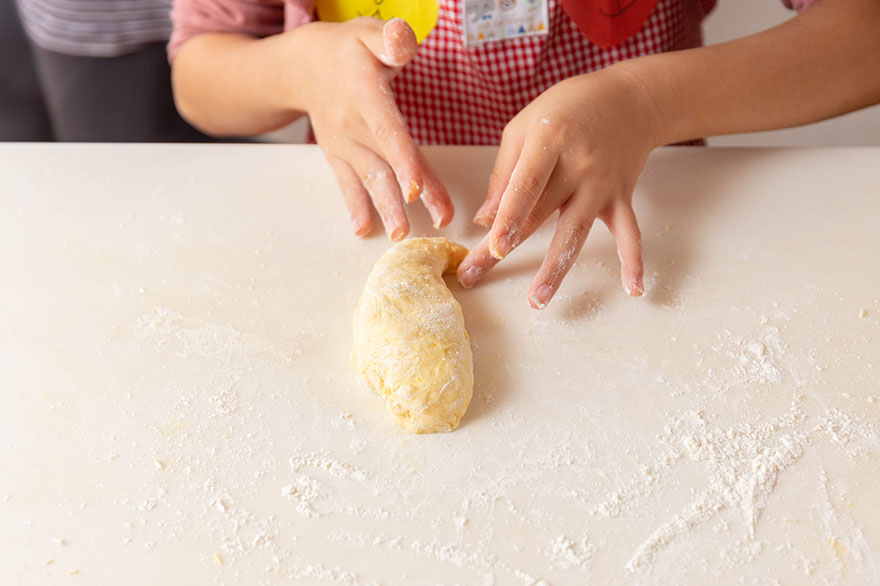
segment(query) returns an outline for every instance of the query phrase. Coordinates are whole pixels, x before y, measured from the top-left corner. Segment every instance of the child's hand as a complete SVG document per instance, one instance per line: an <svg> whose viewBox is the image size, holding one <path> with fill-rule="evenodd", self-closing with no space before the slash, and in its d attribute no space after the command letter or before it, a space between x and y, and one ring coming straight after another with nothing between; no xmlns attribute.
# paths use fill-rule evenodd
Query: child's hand
<svg viewBox="0 0 880 586"><path fill-rule="evenodd" d="M386 22L372 18L359 18L342 23L312 23L298 32L308 59L302 60L302 55L294 55L299 73L293 77L298 84L317 139L335 173L349 210L354 231L359 236L371 231L371 203L376 208L391 239L397 241L409 234L409 224L403 204L421 197L436 227L449 224L455 211L447 192L409 134L403 118L394 100L390 82L417 51L416 37L407 23L399 18Z"/></svg>
<svg viewBox="0 0 880 586"><path fill-rule="evenodd" d="M637 80L612 69L571 78L551 87L525 108L507 125L489 183L488 196L473 221L491 228L489 233L461 264L458 270L458 279L464 287L471 287L493 266L530 235L558 208L560 213L550 247L528 293L529 304L535 308L543 308L552 298L583 246L594 219L598 218L605 222L615 237L621 262L621 280L627 293L634 296L643 295L640 233L631 203L632 192L650 151L655 147L657 120L647 95L639 89Z"/></svg>

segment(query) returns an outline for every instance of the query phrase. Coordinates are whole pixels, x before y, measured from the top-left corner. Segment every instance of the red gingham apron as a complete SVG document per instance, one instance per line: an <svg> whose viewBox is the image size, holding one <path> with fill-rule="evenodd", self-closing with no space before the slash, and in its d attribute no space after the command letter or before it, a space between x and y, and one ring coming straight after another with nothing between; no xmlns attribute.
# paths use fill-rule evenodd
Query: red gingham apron
<svg viewBox="0 0 880 586"><path fill-rule="evenodd" d="M637 33L618 45L603 49L590 42L566 13L559 0L548 0L549 34L492 42L472 47L465 47L462 30L462 12L464 0L439 0L439 17L437 26L423 42L415 59L405 67L393 83L398 104L416 141L422 144L499 144L504 126L519 111L550 86L569 77L601 69L616 62L638 56L696 47L702 44L701 22L715 4L715 0L659 0L651 15Z"/></svg>

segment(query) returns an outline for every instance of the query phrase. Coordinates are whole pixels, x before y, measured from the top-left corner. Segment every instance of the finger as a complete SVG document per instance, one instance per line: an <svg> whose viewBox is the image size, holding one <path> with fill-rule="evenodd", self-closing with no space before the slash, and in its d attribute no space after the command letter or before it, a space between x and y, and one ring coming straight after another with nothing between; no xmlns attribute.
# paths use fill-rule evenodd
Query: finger
<svg viewBox="0 0 880 586"><path fill-rule="evenodd" d="M530 287L528 295L529 304L536 309L543 309L553 297L582 249L596 215L596 212L589 197L574 195L561 208L555 231L546 255Z"/></svg>
<svg viewBox="0 0 880 586"><path fill-rule="evenodd" d="M334 172L343 195L344 200L350 214L351 222L355 235L362 236L368 235L372 228L371 207L369 194L363 185L359 177L352 167L345 161L333 155L328 154L327 159Z"/></svg>
<svg viewBox="0 0 880 586"><path fill-rule="evenodd" d="M457 271L457 276L460 284L466 288L472 287L493 267L498 263L499 259L492 254L490 245L491 237L488 233L479 244L462 260ZM548 198L538 203L529 218L523 226L520 232L524 241L557 209L558 203Z"/></svg>
<svg viewBox="0 0 880 586"><path fill-rule="evenodd" d="M377 151L385 158L393 170L404 198L408 203L419 199L426 181L438 182L426 165L426 161L412 138L390 90L385 82L380 82L379 91L364 91L361 109L362 117L369 130L371 139L367 143L374 143ZM435 222L440 218L432 218Z"/></svg>
<svg viewBox="0 0 880 586"><path fill-rule="evenodd" d="M627 202L618 202L606 222L616 240L618 252L621 262L621 279L623 287L628 295L638 297L644 295L643 276L643 265L641 236L636 217L631 205Z"/></svg>
<svg viewBox="0 0 880 586"><path fill-rule="evenodd" d="M387 234L395 242L404 238L409 232L410 227L405 211L399 187L396 181L392 170L382 157L363 145L355 143L350 143L345 158L353 168L370 197L381 218Z"/></svg>
<svg viewBox="0 0 880 586"><path fill-rule="evenodd" d="M363 29L359 36L360 40L375 57L383 64L397 71L412 60L417 53L418 45L415 34L407 22L400 18L393 18L386 22L379 19L366 17L358 20L363 23Z"/></svg>
<svg viewBox="0 0 880 586"><path fill-rule="evenodd" d="M504 191L508 184L517 161L520 157L523 145L523 138L520 134L512 135L505 132L502 136L501 142L492 172L490 176L486 199L474 216L474 222L485 227L491 226L496 216Z"/></svg>
<svg viewBox="0 0 880 586"><path fill-rule="evenodd" d="M466 258L460 264L457 270L457 278L461 286L468 288L472 287L481 280L486 272L497 264L499 260L492 256L489 250L489 242L488 235L483 238L479 244L470 251Z"/></svg>
<svg viewBox="0 0 880 586"><path fill-rule="evenodd" d="M421 191L421 198L432 219L434 228L440 228L449 224L454 216L454 206L447 190L438 177L421 150L417 149L418 160L423 171L423 187Z"/></svg>
<svg viewBox="0 0 880 586"><path fill-rule="evenodd" d="M373 72L365 70L356 82L364 89L360 92L357 108L365 126L369 130L370 138L361 142L382 155L390 164L394 170L404 197L408 203L418 200L426 181L432 173L409 131L404 118L397 105L390 84Z"/></svg>
<svg viewBox="0 0 880 586"><path fill-rule="evenodd" d="M399 18L393 18L382 25L381 36L373 22L368 21L361 39L365 46L385 65L394 68L393 75L382 76L378 83L372 73L366 71L367 79L363 80L362 87L369 88L362 96L361 112L379 152L383 155L393 169L405 201L409 203L420 198L426 185L431 184L431 189L424 200L436 228L448 224L454 212L449 196L422 155L410 134L403 117L395 101L389 82L399 69L414 57L418 49L418 45L415 34L407 22Z"/></svg>
<svg viewBox="0 0 880 586"><path fill-rule="evenodd" d="M411 61L416 55L418 48L417 38L412 28L404 19L395 16L383 25L383 34L384 54L377 56L387 65L393 67L402 67Z"/></svg>
<svg viewBox="0 0 880 586"><path fill-rule="evenodd" d="M502 259L524 239L522 228L536 204L544 192L557 163L558 157L555 149L545 149L542 141L527 139L502 196L498 211L490 231L490 251L497 259Z"/></svg>

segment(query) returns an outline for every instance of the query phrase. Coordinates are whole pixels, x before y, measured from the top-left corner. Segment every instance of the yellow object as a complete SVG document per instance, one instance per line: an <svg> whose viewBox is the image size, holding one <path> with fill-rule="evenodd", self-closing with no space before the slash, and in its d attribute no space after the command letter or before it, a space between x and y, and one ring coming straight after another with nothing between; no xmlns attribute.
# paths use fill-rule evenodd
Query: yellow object
<svg viewBox="0 0 880 586"><path fill-rule="evenodd" d="M369 387L386 399L387 407L400 425L412 433L430 433L451 431L457 427L471 400L473 387L473 360L461 308L444 282L441 274L454 272L468 251L465 247L443 238L413 238L398 243L379 259L369 276L354 316L354 343L352 358L356 370Z"/></svg>
<svg viewBox="0 0 880 586"><path fill-rule="evenodd" d="M438 17L438 0L317 0L315 5L319 21L342 22L361 16L369 16L387 20L398 17L406 21L413 29L420 44L436 26Z"/></svg>

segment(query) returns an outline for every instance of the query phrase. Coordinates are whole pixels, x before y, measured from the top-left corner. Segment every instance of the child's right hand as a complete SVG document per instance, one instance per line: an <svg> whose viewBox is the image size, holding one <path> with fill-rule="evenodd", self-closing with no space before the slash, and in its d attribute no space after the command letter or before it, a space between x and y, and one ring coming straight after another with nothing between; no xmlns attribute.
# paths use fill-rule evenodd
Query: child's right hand
<svg viewBox="0 0 880 586"><path fill-rule="evenodd" d="M341 23L314 22L297 30L297 41L305 49L294 56L295 67L291 69L291 82L299 85L293 90L300 95L318 141L335 173L350 213L355 235L367 235L372 228L371 203L377 209L390 239L397 241L408 235L410 225L403 205L421 197L436 227L447 225L453 217L454 208L447 192L410 135L403 117L394 100L390 82L415 55L418 47L415 35L407 23L400 18L385 22L376 18L363 17Z"/></svg>

